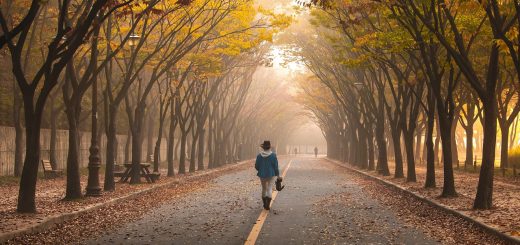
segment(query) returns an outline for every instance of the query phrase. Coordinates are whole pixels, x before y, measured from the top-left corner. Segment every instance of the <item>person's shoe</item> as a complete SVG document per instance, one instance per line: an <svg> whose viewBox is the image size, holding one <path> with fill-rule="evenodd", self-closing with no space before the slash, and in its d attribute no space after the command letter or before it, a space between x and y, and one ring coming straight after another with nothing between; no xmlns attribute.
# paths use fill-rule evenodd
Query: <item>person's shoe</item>
<svg viewBox="0 0 520 245"><path fill-rule="evenodd" d="M268 197L266 197L266 205L263 207L267 210L270 210L270 206L272 198Z"/></svg>
<svg viewBox="0 0 520 245"><path fill-rule="evenodd" d="M263 204L264 210L266 208L267 198L268 197L262 197Z"/></svg>

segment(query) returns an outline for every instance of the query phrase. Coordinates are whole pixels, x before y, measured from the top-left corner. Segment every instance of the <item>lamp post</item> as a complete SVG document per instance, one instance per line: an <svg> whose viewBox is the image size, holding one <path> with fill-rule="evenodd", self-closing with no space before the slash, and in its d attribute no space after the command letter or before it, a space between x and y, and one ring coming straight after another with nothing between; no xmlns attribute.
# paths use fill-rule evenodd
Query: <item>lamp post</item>
<svg viewBox="0 0 520 245"><path fill-rule="evenodd" d="M137 57L137 56L138 55L134 54L135 46L137 46L139 42L140 36L132 32L128 38L128 44L130 47L129 64L130 64L134 63ZM130 171L129 173L130 177L131 175L130 184L136 184L140 183L140 175L141 167L139 162L134 162L134 160L132 160L132 166ZM141 81L139 78L138 84L137 97L141 96ZM131 129L132 133L133 134L132 138L132 142L133 142L141 137L134 134L134 129ZM133 26L134 25L133 14L132 15L132 22L131 26ZM145 112L141 110L143 109L138 106L139 110L143 112ZM143 159L137 159L137 161L141 161ZM132 156L133 154L133 149L132 151ZM134 127L130 126L130 128Z"/></svg>
<svg viewBox="0 0 520 245"><path fill-rule="evenodd" d="M97 96L97 77L93 77L92 90L92 120L91 141L91 145L89 150L90 154L89 157L88 170L89 172L88 177L88 181L86 191L86 196L101 196L101 190L99 176L100 163L99 144L97 138L97 105L98 101ZM96 42L97 37L95 36L93 42Z"/></svg>
<svg viewBox="0 0 520 245"><path fill-rule="evenodd" d="M131 34L129 37L128 42L128 44L133 51L133 48L137 45L140 38L140 36L135 34Z"/></svg>

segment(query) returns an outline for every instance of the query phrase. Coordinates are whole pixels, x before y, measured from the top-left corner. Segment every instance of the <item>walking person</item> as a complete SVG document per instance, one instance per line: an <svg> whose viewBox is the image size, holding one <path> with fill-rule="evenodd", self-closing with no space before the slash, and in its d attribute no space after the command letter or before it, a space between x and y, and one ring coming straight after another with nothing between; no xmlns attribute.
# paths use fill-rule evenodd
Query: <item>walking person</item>
<svg viewBox="0 0 520 245"><path fill-rule="evenodd" d="M317 159L318 151L317 145L314 149L315 156Z"/></svg>
<svg viewBox="0 0 520 245"><path fill-rule="evenodd" d="M260 145L262 150L257 156L255 164L255 168L258 172L257 175L260 179L261 184L262 188L262 197L263 205L264 209L269 210L272 198L272 190L276 180L281 179L279 172L278 162L276 154L271 151L271 145L270 141L265 141Z"/></svg>

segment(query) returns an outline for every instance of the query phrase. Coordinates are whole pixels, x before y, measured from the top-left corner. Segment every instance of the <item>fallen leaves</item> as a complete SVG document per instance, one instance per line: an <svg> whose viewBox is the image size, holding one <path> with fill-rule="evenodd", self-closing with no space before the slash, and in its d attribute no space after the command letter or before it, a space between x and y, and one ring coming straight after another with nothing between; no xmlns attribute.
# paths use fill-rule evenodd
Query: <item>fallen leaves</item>
<svg viewBox="0 0 520 245"><path fill-rule="evenodd" d="M444 244L506 244L505 242L462 219L446 213L421 201L406 193L392 189L380 183L359 174L343 169L347 172L351 174L353 179L362 187L364 192L381 202L384 206L389 208L395 212L397 217L402 221L413 227L417 228L423 231L431 237L437 239ZM438 198L441 188L427 189L422 188L422 183L405 182L405 179L395 179L391 177L384 177L385 180L390 181L415 192L451 207L467 207L471 200L464 195L454 198ZM475 213L479 213L478 217L487 217L486 221L491 220L489 215L497 210L488 210L486 211L475 211ZM418 171L418 181L422 181L422 176L420 171ZM500 214L495 213L495 217L500 217ZM460 175L456 179L464 179ZM459 189L467 191L466 187ZM369 171L369 174L377 175Z"/></svg>
<svg viewBox="0 0 520 245"><path fill-rule="evenodd" d="M31 215L17 214L12 207L1 206L5 209L0 212L0 232L29 226L39 222L48 216L80 210L101 202L106 202L133 192L170 182L174 184L169 187L163 187L155 189L140 196L124 202L117 202L93 211L87 212L71 220L58 224L44 232L20 236L8 241L8 244L66 244L77 243L85 239L95 237L105 231L113 229L133 220L135 220L159 205L172 199L179 199L184 195L205 188L212 180L221 175L251 167L248 163L240 166L229 166L222 169L212 170L208 174L187 176L178 175L174 178L162 178L154 184L138 185L118 184L116 192L104 193L103 197L93 198L86 198L79 201L61 201L63 193L62 179L43 181L39 184L39 188L46 187L46 192L38 193L39 213ZM9 202L4 199L0 199L4 202Z"/></svg>

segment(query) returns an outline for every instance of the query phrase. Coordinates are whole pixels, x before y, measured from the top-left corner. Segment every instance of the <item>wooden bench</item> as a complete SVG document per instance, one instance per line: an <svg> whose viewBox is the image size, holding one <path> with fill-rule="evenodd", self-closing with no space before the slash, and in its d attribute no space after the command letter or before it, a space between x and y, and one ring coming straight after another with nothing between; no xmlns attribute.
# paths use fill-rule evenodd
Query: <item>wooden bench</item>
<svg viewBox="0 0 520 245"><path fill-rule="evenodd" d="M51 165L50 160L41 160L42 165L44 173L44 177L47 178L53 178L61 176L63 173L63 171L59 170L53 170Z"/></svg>

